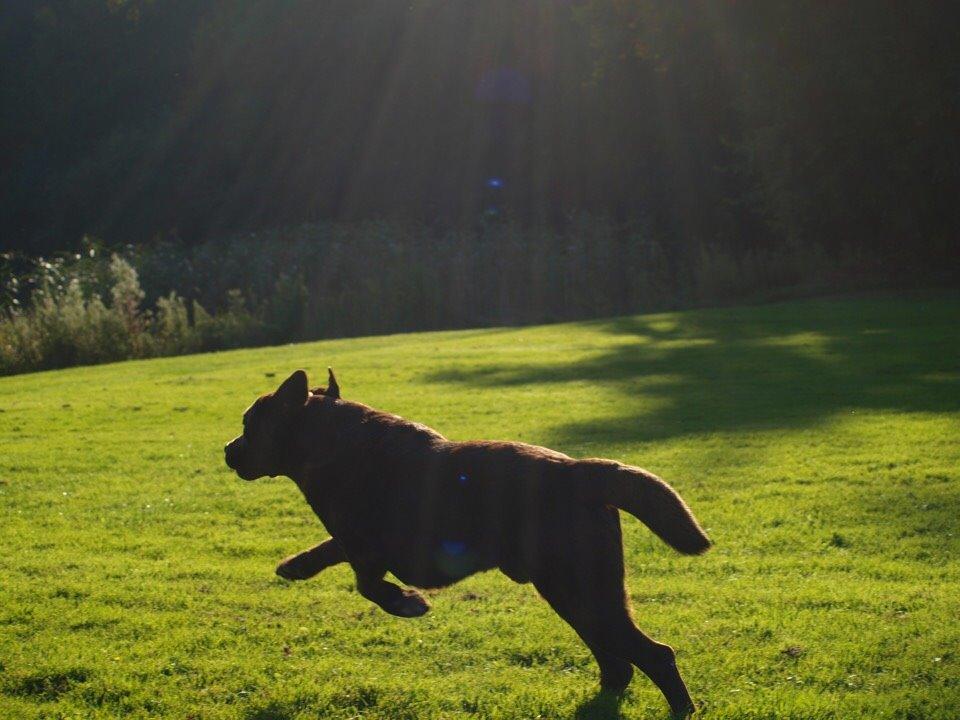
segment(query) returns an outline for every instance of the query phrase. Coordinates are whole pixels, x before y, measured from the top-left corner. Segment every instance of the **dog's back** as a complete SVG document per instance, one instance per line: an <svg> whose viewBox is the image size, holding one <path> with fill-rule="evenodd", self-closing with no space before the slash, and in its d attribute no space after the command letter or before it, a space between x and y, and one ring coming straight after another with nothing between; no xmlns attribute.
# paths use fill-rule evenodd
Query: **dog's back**
<svg viewBox="0 0 960 720"><path fill-rule="evenodd" d="M612 515L599 511L610 505L630 511L676 549L691 554L703 552L710 544L681 499L666 483L643 470L605 460L576 460L550 449L521 443L481 441L452 442L427 427L359 404L339 401L337 405L341 455L337 471L354 500L350 527L376 537L377 543L390 554L390 569L402 581L422 587L445 586L477 571L498 567L520 582L537 576L537 565L558 548L576 539L577 530L592 523L608 524Z"/></svg>

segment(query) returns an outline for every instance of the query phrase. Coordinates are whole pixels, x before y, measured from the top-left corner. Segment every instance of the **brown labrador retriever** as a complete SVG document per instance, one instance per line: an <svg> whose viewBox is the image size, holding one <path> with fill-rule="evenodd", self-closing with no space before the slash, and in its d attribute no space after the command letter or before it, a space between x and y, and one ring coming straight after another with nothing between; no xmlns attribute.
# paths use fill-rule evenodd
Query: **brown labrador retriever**
<svg viewBox="0 0 960 720"><path fill-rule="evenodd" d="M275 392L259 398L243 415L244 433L225 446L226 464L245 480L284 474L293 479L332 537L280 563L276 573L290 580L303 580L336 563L349 562L355 574L357 591L389 613L403 617L421 616L430 608L421 594L383 579L388 571L405 584L423 588L442 588L476 572L497 568L518 583L530 582L588 646L599 664L602 688L620 693L630 681L634 664L659 687L675 715L686 716L695 708L676 666L673 650L641 633L632 620L624 580L623 551L618 507L636 516L669 545L684 554L703 554L711 543L679 495L662 480L645 470L604 459L577 460L551 449L513 442L452 442L426 426L342 398L332 370L327 388L309 391L306 372L296 370Z"/></svg>

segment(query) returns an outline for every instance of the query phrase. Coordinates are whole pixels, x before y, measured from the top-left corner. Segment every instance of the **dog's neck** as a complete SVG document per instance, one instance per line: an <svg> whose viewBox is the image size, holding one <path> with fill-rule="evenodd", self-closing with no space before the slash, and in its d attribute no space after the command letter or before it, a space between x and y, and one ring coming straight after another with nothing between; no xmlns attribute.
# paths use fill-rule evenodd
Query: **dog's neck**
<svg viewBox="0 0 960 720"><path fill-rule="evenodd" d="M351 470L382 453L390 454L409 446L447 441L440 433L424 425L354 402L317 396L311 396L299 415L293 419L288 434L290 444L287 456L295 460L284 474L292 478L304 492L317 490L316 485L330 486L336 483L337 466L349 465Z"/></svg>

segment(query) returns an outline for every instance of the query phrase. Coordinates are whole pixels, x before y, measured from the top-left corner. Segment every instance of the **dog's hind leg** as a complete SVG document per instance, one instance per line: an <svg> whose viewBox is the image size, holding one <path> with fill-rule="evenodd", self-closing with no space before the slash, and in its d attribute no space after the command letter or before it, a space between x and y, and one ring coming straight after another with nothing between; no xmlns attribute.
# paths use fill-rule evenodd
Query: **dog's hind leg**
<svg viewBox="0 0 960 720"><path fill-rule="evenodd" d="M552 553L543 563L534 583L537 589L564 620L568 622L593 652L601 668L601 687L621 691L631 677L623 667L632 663L651 679L663 694L675 716L686 717L695 709L684 682L677 669L673 650L668 646L654 641L637 628L631 616L624 581L622 549L618 516L615 526L611 515L615 510L607 508L603 522L586 522L587 518L578 518L581 522L575 523L575 540Z"/></svg>
<svg viewBox="0 0 960 720"><path fill-rule="evenodd" d="M600 669L600 685L602 690L618 694L623 693L631 680L633 675L633 667L631 663L605 650L601 646L585 641L591 651Z"/></svg>
<svg viewBox="0 0 960 720"><path fill-rule="evenodd" d="M624 603L622 594L612 596L607 594L605 603L601 602L603 595L597 592L597 587L584 587L582 593L570 594L569 589L536 582L536 587L548 602L587 644L600 666L601 688L622 693L632 676L631 662L649 677L660 690L669 704L672 712L677 717L686 717L695 709L684 682L676 666L674 652L669 646L652 640L635 626Z"/></svg>
<svg viewBox="0 0 960 720"><path fill-rule="evenodd" d="M597 611L593 606L598 598L584 598L578 593L571 593L571 587L567 584L574 579L568 576L551 579L544 578L534 582L536 588L559 616L569 624L585 643L592 653L599 667L601 689L619 694L625 690L633 676L633 666L625 657L612 652L602 642L602 633L598 632L595 619Z"/></svg>
<svg viewBox="0 0 960 720"><path fill-rule="evenodd" d="M666 698L675 717L687 717L696 709L676 665L675 654L670 646L655 641L639 630L628 615L617 619L611 618L607 624L606 633L603 645L627 658L652 680Z"/></svg>
<svg viewBox="0 0 960 720"><path fill-rule="evenodd" d="M276 568L276 574L288 580L304 580L314 576L326 568L346 561L347 557L341 545L334 538L330 538L307 550L284 559Z"/></svg>

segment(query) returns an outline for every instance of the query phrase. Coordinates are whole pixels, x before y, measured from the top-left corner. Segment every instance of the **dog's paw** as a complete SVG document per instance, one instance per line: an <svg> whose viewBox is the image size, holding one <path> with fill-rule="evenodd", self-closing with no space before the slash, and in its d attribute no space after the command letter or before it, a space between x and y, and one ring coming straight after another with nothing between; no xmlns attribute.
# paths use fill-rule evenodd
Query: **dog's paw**
<svg viewBox="0 0 960 720"><path fill-rule="evenodd" d="M430 605L421 594L413 590L402 590L400 595L389 603L382 606L385 611L396 616L401 617L409 618L422 616L430 610Z"/></svg>
<svg viewBox="0 0 960 720"><path fill-rule="evenodd" d="M299 555L295 555L281 561L276 568L275 573L282 578L293 581L298 580L304 580L309 578L316 574L313 568L308 566L308 564L303 562Z"/></svg>
<svg viewBox="0 0 960 720"><path fill-rule="evenodd" d="M675 707L671 706L671 716L672 720L688 720L697 710L697 706L691 701L688 703L681 703Z"/></svg>

